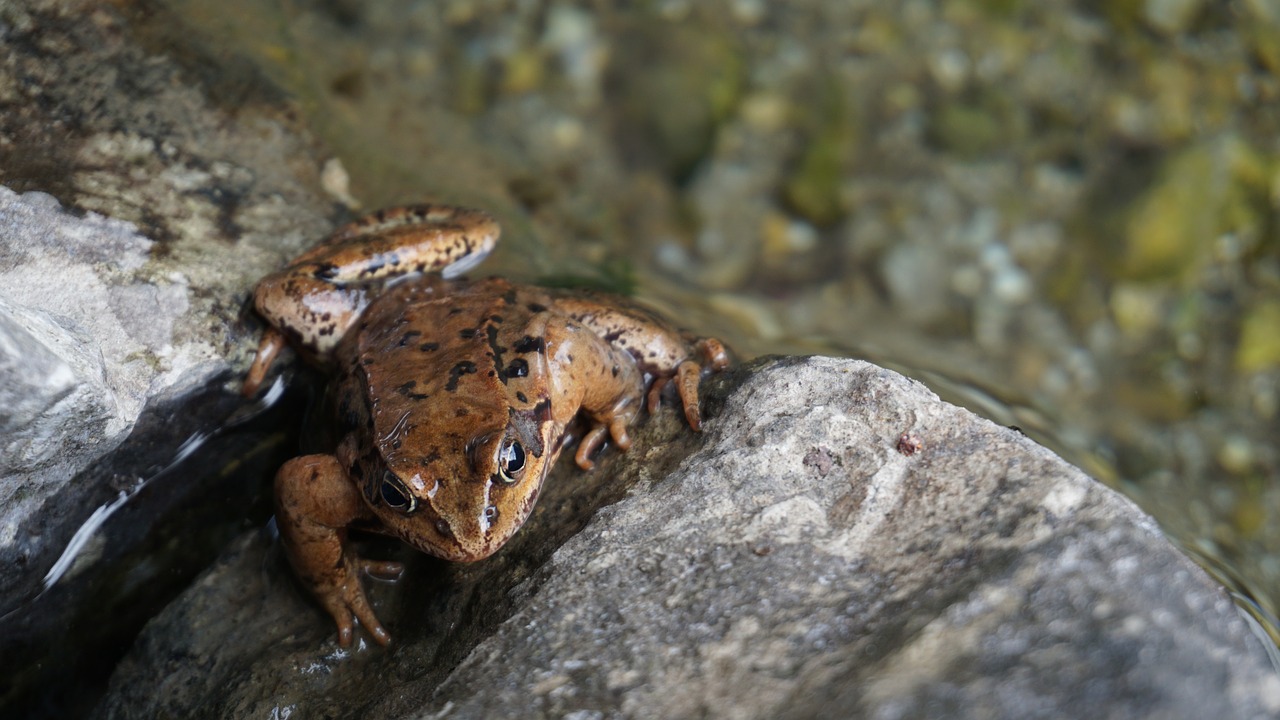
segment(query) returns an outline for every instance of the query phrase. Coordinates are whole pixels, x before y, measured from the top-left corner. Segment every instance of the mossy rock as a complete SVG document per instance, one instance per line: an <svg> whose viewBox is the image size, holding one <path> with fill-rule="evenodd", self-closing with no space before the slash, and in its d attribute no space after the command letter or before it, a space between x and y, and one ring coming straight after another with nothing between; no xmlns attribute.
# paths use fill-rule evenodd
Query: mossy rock
<svg viewBox="0 0 1280 720"><path fill-rule="evenodd" d="M1268 370L1280 367L1280 297L1260 303L1247 311L1242 324L1240 340L1236 349L1235 364L1241 372L1254 372Z"/></svg>
<svg viewBox="0 0 1280 720"><path fill-rule="evenodd" d="M1245 238L1265 233L1269 211L1268 194L1274 162L1237 138L1228 136L1189 147L1167 161L1154 184L1133 206L1126 219L1124 230L1124 248L1116 270L1123 279L1183 279L1205 262L1218 238L1229 232Z"/></svg>

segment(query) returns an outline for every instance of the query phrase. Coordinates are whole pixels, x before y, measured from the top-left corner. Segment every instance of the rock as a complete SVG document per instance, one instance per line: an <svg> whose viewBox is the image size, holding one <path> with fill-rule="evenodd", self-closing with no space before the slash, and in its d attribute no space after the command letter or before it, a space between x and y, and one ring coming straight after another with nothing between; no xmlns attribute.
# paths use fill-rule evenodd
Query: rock
<svg viewBox="0 0 1280 720"><path fill-rule="evenodd" d="M514 543L490 560L469 566L417 561L400 584L373 587L376 608L398 640L391 650L337 651L333 626L295 587L266 533L244 535L216 566L148 626L116 674L98 718L300 716L437 718L521 717L1020 717L1029 716L1268 717L1280 712L1280 683L1261 644L1222 588L1175 548L1135 506L1020 434L943 402L917 382L864 362L817 357L770 359L709 384L705 434L683 432L668 411L649 421L628 455L613 455L591 476L561 467L552 491ZM602 475L621 497L563 543L564 505L582 482L596 489Z"/></svg>
<svg viewBox="0 0 1280 720"><path fill-rule="evenodd" d="M242 316L248 290L258 277L332 226L335 204L321 192L319 148L291 121L288 107L252 75L222 78L238 87L230 97L199 74L211 66L194 43L163 43L164 12L148 15L157 26L100 3L35 1L0 5L0 334L0 587L0 715L67 714L108 671L136 630L253 518L266 519L262 479L287 434L246 433L226 423L242 402L228 385L253 349L255 327ZM66 691L65 677L78 677L76 692ZM151 42L167 47L168 55L147 51Z"/></svg>
<svg viewBox="0 0 1280 720"><path fill-rule="evenodd" d="M1254 372L1280 366L1280 338L1277 337L1276 328L1280 327L1280 300L1262 303L1252 308L1244 319L1239 343L1235 356L1235 365L1243 372Z"/></svg>
<svg viewBox="0 0 1280 720"><path fill-rule="evenodd" d="M1146 0L1143 6L1144 17L1149 25L1158 31L1170 35L1176 35L1186 31L1202 8L1203 4L1202 0Z"/></svg>
<svg viewBox="0 0 1280 720"><path fill-rule="evenodd" d="M1220 150L1226 143L1189 148L1170 160L1160 179L1134 207L1127 221L1124 254L1118 270L1124 277L1143 280L1174 278L1184 275L1205 258L1209 249L1203 238L1217 236L1221 231L1221 210L1229 187L1228 157Z"/></svg>
<svg viewBox="0 0 1280 720"><path fill-rule="evenodd" d="M189 307L187 283L178 277L159 285L136 278L155 244L132 225L93 214L80 218L65 212L55 198L36 192L20 195L0 187L0 220L10 254L0 266L0 337L4 350L1 392L8 412L2 426L4 445L0 463L6 545L12 545L22 518L55 494L92 461L119 445L137 420L153 384L159 389L186 382L199 385L227 364L208 345L179 354L173 344L173 328Z"/></svg>

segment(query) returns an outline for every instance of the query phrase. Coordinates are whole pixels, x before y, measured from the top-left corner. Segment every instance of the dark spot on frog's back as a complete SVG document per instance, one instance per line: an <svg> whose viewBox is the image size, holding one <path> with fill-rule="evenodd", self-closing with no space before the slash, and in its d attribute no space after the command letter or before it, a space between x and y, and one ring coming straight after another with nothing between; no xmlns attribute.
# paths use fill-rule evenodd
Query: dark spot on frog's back
<svg viewBox="0 0 1280 720"><path fill-rule="evenodd" d="M438 342L427 342L420 345L418 349L424 352L429 352L438 350L440 346Z"/></svg>
<svg viewBox="0 0 1280 720"><path fill-rule="evenodd" d="M422 335L421 331L411 330L404 333L398 344L401 347L405 347Z"/></svg>
<svg viewBox="0 0 1280 720"><path fill-rule="evenodd" d="M450 377L445 387L448 392L456 392L459 380L463 375L475 373L477 369L474 362L465 360L459 362L450 369Z"/></svg>
<svg viewBox="0 0 1280 720"><path fill-rule="evenodd" d="M474 339L478 334L476 328L468 328L461 331L460 330L459 337L464 340Z"/></svg>
<svg viewBox="0 0 1280 720"><path fill-rule="evenodd" d="M532 302L527 304L527 308L530 312L537 313L545 312L548 308L546 306L539 303L534 303Z"/></svg>
<svg viewBox="0 0 1280 720"><path fill-rule="evenodd" d="M487 335L487 340L490 350L487 354L493 358L494 365L496 372L502 374L502 381L506 383L506 376L504 369L503 355L507 348L501 345L498 338L499 333L496 322L486 325Z"/></svg>
<svg viewBox="0 0 1280 720"><path fill-rule="evenodd" d="M512 349L517 353L523 354L533 352L545 352L546 346L545 339L531 336L525 336L515 343Z"/></svg>
<svg viewBox="0 0 1280 720"><path fill-rule="evenodd" d="M507 365L505 373L507 378L516 378L527 377L529 370L528 362L521 358L517 358Z"/></svg>

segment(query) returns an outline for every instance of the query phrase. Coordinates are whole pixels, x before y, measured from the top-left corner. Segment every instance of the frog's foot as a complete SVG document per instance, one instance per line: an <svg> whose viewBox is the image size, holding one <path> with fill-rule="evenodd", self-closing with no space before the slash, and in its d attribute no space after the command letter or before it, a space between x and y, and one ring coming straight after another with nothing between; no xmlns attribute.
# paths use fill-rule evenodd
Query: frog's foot
<svg viewBox="0 0 1280 720"><path fill-rule="evenodd" d="M369 603L359 578L360 571L381 579L396 579L403 571L403 565L397 562L375 561L354 557L348 559L341 570L336 569L332 576L316 584L313 591L323 607L333 617L338 629L339 645L344 648L351 647L356 619L364 627L378 644L385 647L389 645L391 637L378 620Z"/></svg>
<svg viewBox="0 0 1280 720"><path fill-rule="evenodd" d="M586 434L580 442L575 457L575 462L582 470L590 470L595 466L591 458L606 439L606 433L611 437L620 450L627 451L631 445L631 440L627 432L627 428L632 416L628 414L618 414L604 422L596 423Z"/></svg>
<svg viewBox="0 0 1280 720"><path fill-rule="evenodd" d="M647 408L650 414L655 413L660 405L662 392L674 377L677 391L684 408L685 417L691 429L701 431L700 405L698 395L699 386L704 369L714 373L726 369L730 363L727 351L721 342L713 338L696 340L695 348L702 357L702 363L692 360L685 360L677 367L674 375L659 376L654 379L647 397Z"/></svg>
<svg viewBox="0 0 1280 720"><path fill-rule="evenodd" d="M247 397L252 397L256 394L273 362L286 345L285 335L275 328L268 326L264 331L255 357L246 375L242 388L242 396Z"/></svg>
<svg viewBox="0 0 1280 720"><path fill-rule="evenodd" d="M698 338L694 344L695 349L703 358L703 366L709 368L712 373L720 372L728 368L731 363L730 357L727 349L722 342L714 338Z"/></svg>

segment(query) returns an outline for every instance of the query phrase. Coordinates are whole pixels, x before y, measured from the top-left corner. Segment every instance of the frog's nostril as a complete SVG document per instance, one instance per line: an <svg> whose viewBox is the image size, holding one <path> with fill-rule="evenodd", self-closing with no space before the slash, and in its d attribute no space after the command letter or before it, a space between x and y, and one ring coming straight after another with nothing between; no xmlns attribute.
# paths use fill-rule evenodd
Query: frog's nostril
<svg viewBox="0 0 1280 720"><path fill-rule="evenodd" d="M453 534L452 530L448 522L443 519L440 519L435 522L436 531L441 535L447 538L452 538Z"/></svg>
<svg viewBox="0 0 1280 720"><path fill-rule="evenodd" d="M496 521L499 516L499 511L497 507L493 505L485 507L484 514L484 518L491 524Z"/></svg>

